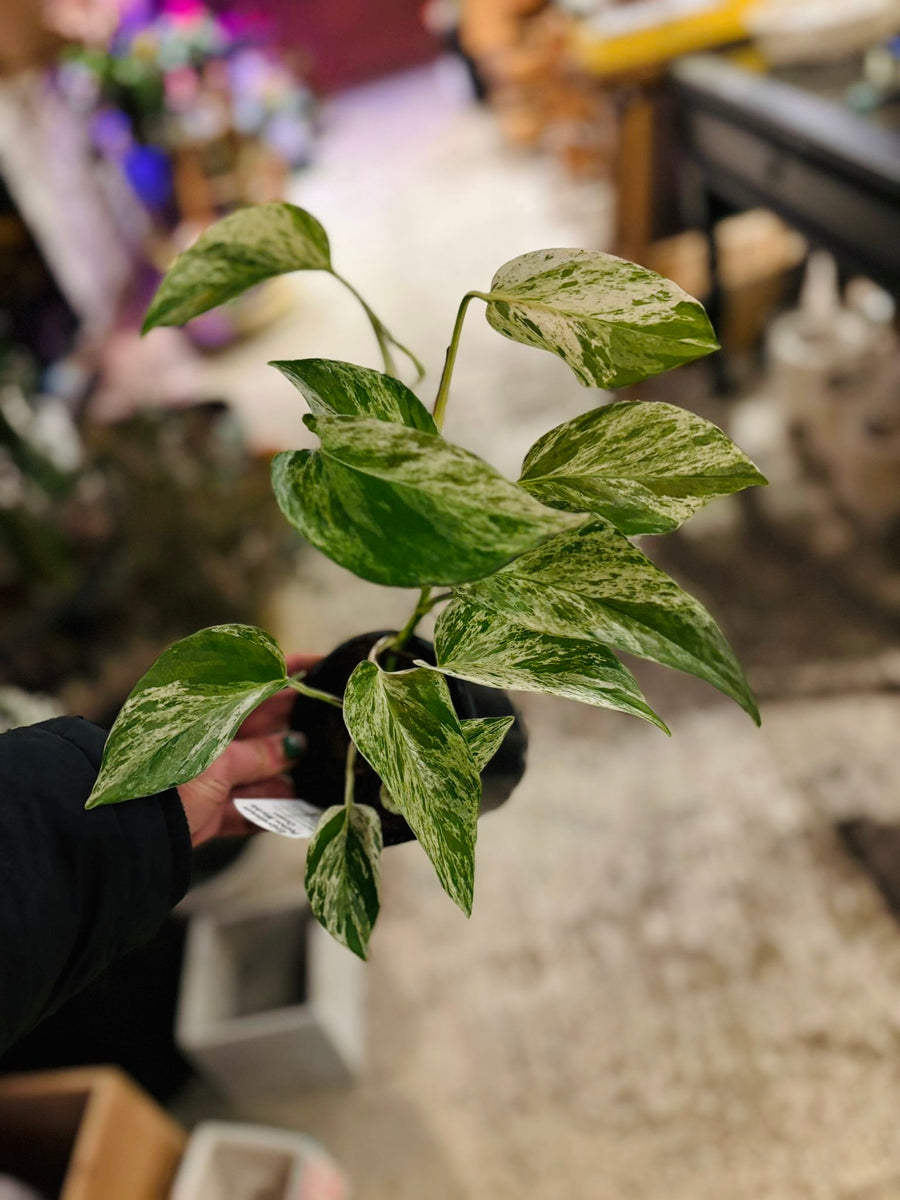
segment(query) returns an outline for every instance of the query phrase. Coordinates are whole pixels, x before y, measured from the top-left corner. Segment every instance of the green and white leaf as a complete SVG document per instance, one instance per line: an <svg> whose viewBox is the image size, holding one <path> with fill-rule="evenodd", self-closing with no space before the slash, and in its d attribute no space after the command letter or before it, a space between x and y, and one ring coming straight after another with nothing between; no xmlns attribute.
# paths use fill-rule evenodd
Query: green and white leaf
<svg viewBox="0 0 900 1200"><path fill-rule="evenodd" d="M690 673L710 683L735 700L759 723L759 714L747 681L728 643L705 608L651 562L610 524L595 520L578 529L558 536L483 580L461 586L457 591L466 601L540 633L583 640L595 639L615 648Z"/></svg>
<svg viewBox="0 0 900 1200"><path fill-rule="evenodd" d="M515 716L489 718L473 718L460 721L462 734L476 767L480 774L499 749L507 732L514 722ZM380 802L390 812L401 815L387 788L383 784L380 790ZM421 665L434 669L430 664L421 663Z"/></svg>
<svg viewBox="0 0 900 1200"><path fill-rule="evenodd" d="M653 402L625 402L594 409L558 426L539 439L526 456L519 484L548 506L579 512L589 511L607 519L625 534L665 533L678 527L711 499L767 482L754 465L715 424L670 404Z"/></svg>
<svg viewBox="0 0 900 1200"><path fill-rule="evenodd" d="M283 202L274 202L241 209L228 215L211 226L186 250L179 255L164 277L149 307L143 327L144 333L157 326L183 324L192 318L233 298L249 288L271 277L296 270L331 270L329 241L325 230L313 216L299 207Z"/></svg>
<svg viewBox="0 0 900 1200"><path fill-rule="evenodd" d="M606 646L579 638L561 636L528 629L509 616L481 607L466 598L458 597L439 615L435 630L435 645L440 672L495 688L546 693L635 715L668 732L667 726L647 704L632 674Z"/></svg>
<svg viewBox="0 0 900 1200"><path fill-rule="evenodd" d="M483 771L499 749L509 729L516 718L511 715L503 717L471 718L461 722L462 733L478 772Z"/></svg>
<svg viewBox="0 0 900 1200"><path fill-rule="evenodd" d="M388 788L395 809L404 817L432 862L443 888L467 915L471 913L474 879L474 855L481 790L480 778L451 701L445 678L436 672L421 668L395 673L385 672L368 660L356 666L344 693L344 719L354 742Z"/></svg>
<svg viewBox="0 0 900 1200"><path fill-rule="evenodd" d="M436 435L373 419L307 416L304 421L321 439L321 450L286 452L275 457L272 468L273 490L283 513L305 538L337 563L369 581L393 586L416 587L478 579L562 530L579 524L585 518L546 508L482 460Z"/></svg>
<svg viewBox="0 0 900 1200"><path fill-rule="evenodd" d="M99 775L87 803L89 808L154 794L194 778L209 766L233 739L243 721L259 704L286 686L286 668L282 651L268 634L252 626L232 624L212 627L187 637L166 650L133 689L114 724L107 741Z"/></svg>
<svg viewBox="0 0 900 1200"><path fill-rule="evenodd" d="M333 806L324 812L309 846L306 861L305 888L313 915L335 939L363 959L367 958L367 945L380 908L379 890L382 843L381 821L376 811L368 805Z"/></svg>
<svg viewBox="0 0 900 1200"><path fill-rule="evenodd" d="M563 358L583 385L617 389L643 380L718 349L718 344L703 307L675 284L645 268L605 253L578 249L549 249L528 253L504 264L495 275L487 299L487 318L492 327L510 339L549 351Z"/></svg>
<svg viewBox="0 0 900 1200"><path fill-rule="evenodd" d="M313 414L317 416L349 416L373 418L402 425L434 434L438 432L432 416L414 393L399 380L375 370L339 361L323 359L305 359L289 361L274 361L269 364L279 370L304 396Z"/></svg>
<svg viewBox="0 0 900 1200"><path fill-rule="evenodd" d="M379 791L379 798L382 805L387 811L396 815L402 815L396 806L386 786L383 783Z"/></svg>

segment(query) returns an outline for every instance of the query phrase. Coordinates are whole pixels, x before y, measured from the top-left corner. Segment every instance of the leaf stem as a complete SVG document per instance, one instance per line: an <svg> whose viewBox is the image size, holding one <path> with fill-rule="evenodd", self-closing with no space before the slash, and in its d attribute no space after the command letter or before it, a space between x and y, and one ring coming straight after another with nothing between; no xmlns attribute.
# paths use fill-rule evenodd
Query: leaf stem
<svg viewBox="0 0 900 1200"><path fill-rule="evenodd" d="M340 698L315 688L310 687L297 678L289 677L287 680L287 684L296 691L311 698L325 702L339 708L343 708L343 703Z"/></svg>
<svg viewBox="0 0 900 1200"><path fill-rule="evenodd" d="M367 314L373 329L383 360L386 374L396 377L397 369L384 329L377 317L368 309Z"/></svg>
<svg viewBox="0 0 900 1200"><path fill-rule="evenodd" d="M413 611L407 623L392 641L392 645L398 650L402 650L406 642L412 635L419 622L430 610L430 603L431 587L423 587L420 592L419 598Z"/></svg>
<svg viewBox="0 0 900 1200"><path fill-rule="evenodd" d="M364 304L365 310L376 338L383 361L386 374L396 377L398 373L397 367L391 351L389 337L385 328L375 313Z"/></svg>
<svg viewBox="0 0 900 1200"><path fill-rule="evenodd" d="M390 646L392 645L394 640L392 635L388 634L380 638L374 643L369 652L367 657L369 661L377 665L380 665L378 661L380 654Z"/></svg>
<svg viewBox="0 0 900 1200"><path fill-rule="evenodd" d="M401 631L392 639L385 639L385 644L393 647L398 650L402 650L408 640L415 632L417 626L423 617L432 611L440 603L453 597L453 592L444 592L432 597L430 586L421 589L419 598L411 616ZM380 648L376 648L376 653L380 653Z"/></svg>
<svg viewBox="0 0 900 1200"><path fill-rule="evenodd" d="M442 373L434 406L433 413L434 421L440 431L443 427L444 417L449 394L450 384L457 354L458 346L466 311L471 300L475 298L483 298L483 294L471 290L465 295L460 303L453 329L450 343L447 349Z"/></svg>
<svg viewBox="0 0 900 1200"><path fill-rule="evenodd" d="M430 598L428 605L427 612L431 612L438 604L453 598L453 591L446 591Z"/></svg>
<svg viewBox="0 0 900 1200"><path fill-rule="evenodd" d="M357 754L357 749L355 743L351 740L348 745L346 758L345 773L344 805L349 810L352 806L354 802L355 774L355 765Z"/></svg>
<svg viewBox="0 0 900 1200"><path fill-rule="evenodd" d="M380 320L355 287L347 280L336 272L333 272L335 278L357 299L364 311L375 335L384 363L385 372L395 377L397 369L390 348L385 329Z"/></svg>
<svg viewBox="0 0 900 1200"><path fill-rule="evenodd" d="M392 376L397 377L397 368L391 350L392 344L410 360L417 373L417 381L422 379L425 374L424 366L410 350L392 337L382 322L354 286L336 271L332 270L333 275L355 298L359 302L365 313L374 333L383 359L385 372Z"/></svg>

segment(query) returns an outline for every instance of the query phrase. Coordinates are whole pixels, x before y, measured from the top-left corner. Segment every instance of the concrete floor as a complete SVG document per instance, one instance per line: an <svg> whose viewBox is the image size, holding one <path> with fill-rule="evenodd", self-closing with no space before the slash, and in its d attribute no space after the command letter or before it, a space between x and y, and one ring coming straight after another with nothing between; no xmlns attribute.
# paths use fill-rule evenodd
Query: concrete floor
<svg viewBox="0 0 900 1200"><path fill-rule="evenodd" d="M900 1196L900 935L871 886L839 849L831 827L835 817L865 811L882 816L900 813L900 786L894 752L900 700L876 695L767 705L762 732L712 691L673 677L664 690L672 740L628 718L540 697L525 698L532 742L528 775L508 807L480 825L475 913L468 923L442 894L425 857L415 845L393 849L384 860L384 899L369 970L369 1061L356 1086L227 1113L303 1129L321 1139L350 1170L358 1200L890 1200ZM338 265L430 367L429 392L461 293L484 284L506 258L541 245L603 245L610 197L599 185L572 187L546 161L514 156L501 147L489 117L462 104L452 69L441 66L356 92L329 107L319 164L297 182L294 198L316 212L330 230ZM512 472L536 435L596 401L552 357L503 341L473 311L460 356L447 434ZM208 368L239 406L258 445L302 445L301 402L260 364L268 358L326 355L375 364L367 328L327 278L297 278L298 313ZM366 585L311 552L274 603L269 624L288 647L327 650L346 635L399 620L410 597ZM294 843L261 837L251 849L249 878L275 883L300 875ZM225 1111L199 1087L183 1099L186 1119ZM651 703L658 676L646 676Z"/></svg>

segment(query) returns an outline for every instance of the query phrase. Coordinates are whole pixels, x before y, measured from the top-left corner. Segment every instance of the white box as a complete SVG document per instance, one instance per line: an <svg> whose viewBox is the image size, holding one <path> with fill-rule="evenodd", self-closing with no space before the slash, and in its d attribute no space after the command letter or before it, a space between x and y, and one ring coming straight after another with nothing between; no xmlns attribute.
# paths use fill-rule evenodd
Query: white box
<svg viewBox="0 0 900 1200"><path fill-rule="evenodd" d="M349 1185L345 1175L317 1143L303 1134L244 1124L212 1121L200 1124L191 1136L171 1192L170 1200L326 1200L345 1200L349 1195Z"/></svg>
<svg viewBox="0 0 900 1200"><path fill-rule="evenodd" d="M192 918L189 927L176 1025L176 1042L204 1075L231 1099L283 1095L310 1088L348 1084L362 1067L364 1042L364 964L330 937L312 916L304 893L295 893L270 901L240 904Z"/></svg>

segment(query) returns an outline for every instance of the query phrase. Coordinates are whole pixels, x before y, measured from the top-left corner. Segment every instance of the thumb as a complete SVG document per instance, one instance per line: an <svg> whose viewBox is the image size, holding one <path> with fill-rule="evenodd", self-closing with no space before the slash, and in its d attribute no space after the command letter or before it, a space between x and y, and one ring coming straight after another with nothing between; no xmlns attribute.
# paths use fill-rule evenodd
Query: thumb
<svg viewBox="0 0 900 1200"><path fill-rule="evenodd" d="M260 782L282 773L292 765L302 752L305 742L301 735L291 732L286 735L282 733L233 741L220 756L210 769L229 791L236 786Z"/></svg>

